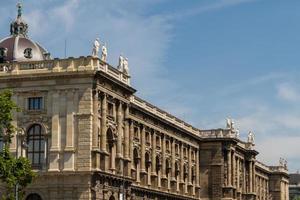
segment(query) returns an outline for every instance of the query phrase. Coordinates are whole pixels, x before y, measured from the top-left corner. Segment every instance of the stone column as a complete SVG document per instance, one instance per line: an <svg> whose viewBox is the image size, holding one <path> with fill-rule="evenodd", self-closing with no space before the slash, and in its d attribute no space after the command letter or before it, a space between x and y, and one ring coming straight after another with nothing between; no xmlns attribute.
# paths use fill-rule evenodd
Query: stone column
<svg viewBox="0 0 300 200"><path fill-rule="evenodd" d="M252 160L250 160L249 165L249 193L252 193L253 191L253 179L252 181L253 177L253 173L252 164Z"/></svg>
<svg viewBox="0 0 300 200"><path fill-rule="evenodd" d="M122 103L123 102L119 101L117 115L117 129L118 133L117 142L117 158L122 158L122 145L123 129L123 118L122 113L123 115L122 108Z"/></svg>
<svg viewBox="0 0 300 200"><path fill-rule="evenodd" d="M66 122L66 143L64 159L64 170L74 170L74 144L74 126L75 128L74 119L74 114L75 108L74 103L76 103L78 98L76 94L75 96L76 90L72 90L67 92L67 102L66 107L67 105ZM97 133L97 131L93 129L93 133ZM94 114L94 118L99 118L97 117L96 117ZM70 159L65 159L68 158Z"/></svg>
<svg viewBox="0 0 300 200"><path fill-rule="evenodd" d="M252 188L254 189L251 191L255 193L256 191L256 186L255 188L256 184L256 178L255 180L256 172L255 165L255 161L253 160L252 164L252 168L253 172L252 173L252 181L253 179Z"/></svg>
<svg viewBox="0 0 300 200"><path fill-rule="evenodd" d="M127 103L125 111L125 133L124 137L125 147L124 158L128 160L129 159L130 145L130 140L129 125L129 107Z"/></svg>
<svg viewBox="0 0 300 200"><path fill-rule="evenodd" d="M172 157L171 170L171 174L172 176L171 181L176 182L175 173L175 157L176 155L175 152L176 154L175 149L175 139L173 139L172 142Z"/></svg>
<svg viewBox="0 0 300 200"><path fill-rule="evenodd" d="M166 171L166 148L165 135L162 135L162 178L165 179L167 178L165 173Z"/></svg>
<svg viewBox="0 0 300 200"><path fill-rule="evenodd" d="M188 174L188 185L192 185L192 154L191 156L192 152L192 148L190 145L188 155L188 169L189 167L188 171L189 169Z"/></svg>
<svg viewBox="0 0 300 200"><path fill-rule="evenodd" d="M151 164L148 168L147 174L148 172L147 177L147 182L148 186L151 186L151 169L152 171L151 167L152 168Z"/></svg>
<svg viewBox="0 0 300 200"><path fill-rule="evenodd" d="M146 174L145 165L145 127L146 126L142 125L141 136L140 134L141 138L141 172L142 174Z"/></svg>
<svg viewBox="0 0 300 200"><path fill-rule="evenodd" d="M227 170L228 175L227 178L228 176L228 181L227 186L231 187L232 185L232 181L231 183L232 177L231 179L232 175L231 177L232 170L231 165L232 161L231 163L231 149L229 149L227 153L227 157L228 161L227 159L228 165L228 172Z"/></svg>
<svg viewBox="0 0 300 200"><path fill-rule="evenodd" d="M199 156L200 153L198 149L196 152L196 186L199 187L200 187L200 174L199 169L200 171L199 167L200 169L200 158L199 160L200 154Z"/></svg>
<svg viewBox="0 0 300 200"><path fill-rule="evenodd" d="M233 150L232 159L232 183L233 187L237 188L236 187L236 180L235 182L236 178L236 162L235 153Z"/></svg>
<svg viewBox="0 0 300 200"><path fill-rule="evenodd" d="M140 181L140 166L141 160L139 160L137 165L136 172L136 181L139 185Z"/></svg>
<svg viewBox="0 0 300 200"><path fill-rule="evenodd" d="M115 166L115 162L116 158L115 160L116 154L116 145L114 144L112 148L112 151L110 156L111 160L111 167L110 169L114 174L116 169Z"/></svg>
<svg viewBox="0 0 300 200"><path fill-rule="evenodd" d="M237 186L236 187L239 192L240 190L240 160L238 156L237 158L237 170L236 168L237 172Z"/></svg>
<svg viewBox="0 0 300 200"><path fill-rule="evenodd" d="M59 171L59 160L60 142L60 129L59 110L59 105L60 104L56 103L60 101L60 96L59 91L54 91L52 98L52 134L51 139L50 158L50 167L49 171Z"/></svg>
<svg viewBox="0 0 300 200"><path fill-rule="evenodd" d="M93 131L92 144L92 148L94 149L98 149L98 130L98 92L94 90L93 93L94 93L93 98ZM69 119L69 111L68 110L69 104L73 105L73 101L72 95L70 99L69 92L67 96L68 101L67 106L67 137L65 138L68 138L68 129L69 131L68 122L70 120L72 123L72 119Z"/></svg>
<svg viewBox="0 0 300 200"><path fill-rule="evenodd" d="M246 182L246 162L247 161L243 160L243 180L244 178L243 185L243 190L246 194L247 191Z"/></svg>
<svg viewBox="0 0 300 200"><path fill-rule="evenodd" d="M158 188L161 188L161 169L162 171L161 167L158 171L157 177L158 175L157 179L158 183Z"/></svg>
<svg viewBox="0 0 300 200"><path fill-rule="evenodd" d="M181 152L180 155L181 153L180 159L181 157L180 164L180 175L181 183L184 183L184 149L183 144L179 145L182 147L180 148Z"/></svg>
<svg viewBox="0 0 300 200"><path fill-rule="evenodd" d="M102 152L103 152L107 154L106 144L107 142L106 134L107 130L107 96L104 92L102 97L101 114L101 148Z"/></svg>
<svg viewBox="0 0 300 200"><path fill-rule="evenodd" d="M152 170L152 176L156 176L157 175L156 172L156 133L154 130L152 137L152 168L151 166Z"/></svg>
<svg viewBox="0 0 300 200"><path fill-rule="evenodd" d="M130 124L129 127L130 125L129 138L130 138L129 143L129 150L130 160L128 168L128 176L131 176L131 169L132 169L134 164L133 151L133 145L134 131L134 127L133 120L130 120Z"/></svg>

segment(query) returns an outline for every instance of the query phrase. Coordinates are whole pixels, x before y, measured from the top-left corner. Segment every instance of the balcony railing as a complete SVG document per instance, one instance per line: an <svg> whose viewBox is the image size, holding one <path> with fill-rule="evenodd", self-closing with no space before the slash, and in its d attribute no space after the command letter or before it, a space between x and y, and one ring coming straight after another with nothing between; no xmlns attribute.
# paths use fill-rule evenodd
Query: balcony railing
<svg viewBox="0 0 300 200"><path fill-rule="evenodd" d="M57 59L41 61L12 62L8 63L0 63L0 78L3 77L15 75L39 74L66 72L95 71L93 72L101 71L107 74L113 78L118 80L127 85L130 85L130 76L121 72L107 63L103 62L99 58L95 57L87 56L89 57L83 57L75 58L71 57L64 59Z"/></svg>

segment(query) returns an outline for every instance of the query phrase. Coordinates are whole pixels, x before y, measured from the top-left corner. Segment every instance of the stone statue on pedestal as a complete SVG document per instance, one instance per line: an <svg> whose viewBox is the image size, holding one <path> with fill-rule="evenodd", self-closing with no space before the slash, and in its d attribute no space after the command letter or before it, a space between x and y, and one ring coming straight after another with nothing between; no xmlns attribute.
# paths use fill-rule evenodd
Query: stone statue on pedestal
<svg viewBox="0 0 300 200"><path fill-rule="evenodd" d="M121 54L119 57L119 61L118 70L122 72L123 72L124 68L124 58Z"/></svg>
<svg viewBox="0 0 300 200"><path fill-rule="evenodd" d="M247 142L253 145L254 145L254 133L251 131L250 130L248 134L248 138Z"/></svg>
<svg viewBox="0 0 300 200"><path fill-rule="evenodd" d="M98 57L100 45L100 41L99 38L95 38L97 39L95 40L93 45L92 56L94 57Z"/></svg>
<svg viewBox="0 0 300 200"><path fill-rule="evenodd" d="M107 61L107 48L105 43L102 47L102 49L101 60L105 62Z"/></svg>
<svg viewBox="0 0 300 200"><path fill-rule="evenodd" d="M124 65L123 72L128 75L129 73L129 67L128 62L128 58L125 58L123 64Z"/></svg>

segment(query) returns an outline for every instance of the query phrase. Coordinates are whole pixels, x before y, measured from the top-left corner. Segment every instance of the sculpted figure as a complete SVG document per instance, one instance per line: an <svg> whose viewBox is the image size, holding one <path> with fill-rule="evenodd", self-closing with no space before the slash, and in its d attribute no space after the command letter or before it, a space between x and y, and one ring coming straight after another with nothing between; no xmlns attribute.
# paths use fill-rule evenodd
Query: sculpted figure
<svg viewBox="0 0 300 200"><path fill-rule="evenodd" d="M285 158L284 163L284 168L287 169L287 160Z"/></svg>
<svg viewBox="0 0 300 200"><path fill-rule="evenodd" d="M279 165L282 166L284 166L284 159L280 157L279 161Z"/></svg>
<svg viewBox="0 0 300 200"><path fill-rule="evenodd" d="M3 66L3 72L8 72L9 70L7 66Z"/></svg>
<svg viewBox="0 0 300 200"><path fill-rule="evenodd" d="M251 131L249 131L248 136L248 143L254 144L254 133Z"/></svg>
<svg viewBox="0 0 300 200"><path fill-rule="evenodd" d="M105 43L102 47L102 51L101 60L105 62L106 62L107 58L107 48Z"/></svg>
<svg viewBox="0 0 300 200"><path fill-rule="evenodd" d="M226 121L226 127L227 129L231 129L232 120L229 118L227 118Z"/></svg>
<svg viewBox="0 0 300 200"><path fill-rule="evenodd" d="M238 128L235 132L236 134L236 138L239 138L240 134L240 132Z"/></svg>
<svg viewBox="0 0 300 200"><path fill-rule="evenodd" d="M128 75L129 73L129 67L128 62L128 58L125 58L123 64L123 68L124 66L123 71L124 73Z"/></svg>
<svg viewBox="0 0 300 200"><path fill-rule="evenodd" d="M98 57L100 45L100 41L99 38L96 38L96 41L95 39L92 52L92 56L94 57Z"/></svg>
<svg viewBox="0 0 300 200"><path fill-rule="evenodd" d="M123 72L124 68L124 58L121 54L119 57L119 61L118 70L122 72Z"/></svg>

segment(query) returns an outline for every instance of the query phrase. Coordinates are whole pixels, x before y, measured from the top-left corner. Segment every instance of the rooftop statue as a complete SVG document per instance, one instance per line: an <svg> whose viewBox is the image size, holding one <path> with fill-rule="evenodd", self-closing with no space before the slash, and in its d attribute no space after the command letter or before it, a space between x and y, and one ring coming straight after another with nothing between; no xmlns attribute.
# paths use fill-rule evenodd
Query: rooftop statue
<svg viewBox="0 0 300 200"><path fill-rule="evenodd" d="M118 70L122 72L123 72L124 68L124 58L121 54L119 57L119 61Z"/></svg>
<svg viewBox="0 0 300 200"><path fill-rule="evenodd" d="M107 48L105 43L102 47L102 49L101 60L105 62L107 61Z"/></svg>
<svg viewBox="0 0 300 200"><path fill-rule="evenodd" d="M128 58L125 58L123 63L124 69L123 67L123 72L128 75L129 75L129 71Z"/></svg>
<svg viewBox="0 0 300 200"><path fill-rule="evenodd" d="M128 58L126 58L121 55L119 57L119 61L118 70L128 75L129 75L129 71Z"/></svg>
<svg viewBox="0 0 300 200"><path fill-rule="evenodd" d="M98 57L100 45L100 41L99 38L95 38L97 39L95 40L93 45L92 56L94 57Z"/></svg>
<svg viewBox="0 0 300 200"><path fill-rule="evenodd" d="M227 118L226 121L226 128L228 129L232 129L232 124L233 122L231 118Z"/></svg>
<svg viewBox="0 0 300 200"><path fill-rule="evenodd" d="M247 142L254 145L254 133L251 131L250 130L248 134L248 138Z"/></svg>

